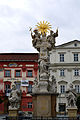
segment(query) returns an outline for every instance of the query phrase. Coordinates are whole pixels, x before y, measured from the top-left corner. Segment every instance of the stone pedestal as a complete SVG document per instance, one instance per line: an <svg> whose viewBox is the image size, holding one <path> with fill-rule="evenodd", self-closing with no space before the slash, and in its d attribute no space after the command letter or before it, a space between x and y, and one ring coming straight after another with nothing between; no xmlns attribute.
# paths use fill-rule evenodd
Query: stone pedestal
<svg viewBox="0 0 80 120"><path fill-rule="evenodd" d="M9 110L9 117L17 117L18 115L18 110L16 109L14 110Z"/></svg>
<svg viewBox="0 0 80 120"><path fill-rule="evenodd" d="M33 95L32 93L33 107L33 116L36 117L34 116L41 117L41 116L44 117L52 117L50 116L55 117L56 115L56 98L57 94L47 93L34 93Z"/></svg>
<svg viewBox="0 0 80 120"><path fill-rule="evenodd" d="M68 117L76 117L77 115L77 107L69 107L67 108L68 112Z"/></svg>

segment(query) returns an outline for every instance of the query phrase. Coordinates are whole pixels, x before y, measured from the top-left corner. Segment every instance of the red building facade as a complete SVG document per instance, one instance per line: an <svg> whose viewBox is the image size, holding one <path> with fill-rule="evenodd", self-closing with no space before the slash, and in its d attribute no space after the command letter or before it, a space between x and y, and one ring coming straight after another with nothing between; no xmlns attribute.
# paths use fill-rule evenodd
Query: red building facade
<svg viewBox="0 0 80 120"><path fill-rule="evenodd" d="M23 111L24 111L29 113L33 111L32 98L33 97L29 94L32 92L32 88L33 82L36 77L38 77L38 54L36 53L4 53L0 54L0 114L1 113L7 113L8 111L9 102L8 101L8 97L10 93L12 86L13 83L15 83L17 87L17 89L21 89L22 93L21 106L20 110ZM3 101L2 103L1 101L2 99Z"/></svg>

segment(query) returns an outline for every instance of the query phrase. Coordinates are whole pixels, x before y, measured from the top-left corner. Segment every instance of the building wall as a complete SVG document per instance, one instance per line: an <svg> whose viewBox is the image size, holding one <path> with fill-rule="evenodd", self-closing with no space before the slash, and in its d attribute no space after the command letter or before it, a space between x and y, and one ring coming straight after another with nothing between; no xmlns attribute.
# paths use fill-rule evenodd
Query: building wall
<svg viewBox="0 0 80 120"><path fill-rule="evenodd" d="M58 113L60 110L60 108L59 108L62 104L63 107L65 104L65 111L62 112L67 112L66 106L67 108L66 92L69 88L70 82L71 84L72 82L74 89L76 84L77 85L79 86L78 90L79 89L78 93L80 93L80 64L79 66L80 60L80 41L74 40L74 41L67 43L63 45L57 46L50 52L50 64L51 62L50 68L50 72L52 76L53 74L56 79L57 83L57 91L59 94L59 96L57 98L57 102L56 109ZM61 60L60 62L60 54L64 54L64 59L63 63ZM74 61L74 54L78 54L78 61ZM65 86L65 90L62 94L61 91L61 85L62 87ZM75 75L74 72L77 69L79 73L79 75ZM61 76L60 71L63 70L64 70L64 75ZM75 47L75 42L78 45L76 46ZM60 103L60 106L59 105Z"/></svg>
<svg viewBox="0 0 80 120"><path fill-rule="evenodd" d="M13 61L5 61L7 60L3 61L0 61L0 93L1 94L3 97L3 99L5 99L5 96L7 97L6 98L8 97L9 93L5 94L7 93L5 93L5 89L6 91L8 88L6 89L6 85L7 86L7 88L9 84L10 86L9 90L10 89L12 88L12 84L16 82L17 83L21 83L21 80L26 80L28 81L28 85L26 86L21 86L20 88L22 92L22 97L21 102L22 108L21 106L20 110L28 112L31 111L31 113L33 109L33 105L32 104L32 108L28 108L28 104L29 102L32 103L32 96L31 96L29 91L28 90L29 85L32 85L35 78L36 76L38 79L38 64L36 58L34 59L36 60L28 61L15 61L17 62ZM4 112L2 113L5 113L9 111L7 110L8 108L7 104L4 103L6 103L5 100L1 105L0 103L0 113ZM16 73L14 72L17 70L21 70L21 72L20 77L16 77ZM9 77L5 76L5 72L6 70L10 70L10 75ZM32 70L32 76L28 76L28 70ZM4 93L5 95L2 94L1 93Z"/></svg>

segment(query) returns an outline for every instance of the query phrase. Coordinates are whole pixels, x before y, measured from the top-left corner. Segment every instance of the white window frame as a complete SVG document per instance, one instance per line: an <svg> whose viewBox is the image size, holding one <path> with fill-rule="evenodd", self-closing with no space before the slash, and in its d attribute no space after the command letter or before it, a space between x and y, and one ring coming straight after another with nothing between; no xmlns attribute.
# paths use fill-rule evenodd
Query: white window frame
<svg viewBox="0 0 80 120"><path fill-rule="evenodd" d="M77 93L80 93L80 85L75 85L75 89Z"/></svg>
<svg viewBox="0 0 80 120"><path fill-rule="evenodd" d="M65 85L60 85L60 93L63 93L61 94L65 93Z"/></svg>
<svg viewBox="0 0 80 120"><path fill-rule="evenodd" d="M60 53L60 62L64 62L64 53Z"/></svg>
<svg viewBox="0 0 80 120"><path fill-rule="evenodd" d="M76 69L74 71L74 76L79 76L79 71L80 70Z"/></svg>
<svg viewBox="0 0 80 120"><path fill-rule="evenodd" d="M78 53L74 53L74 61L78 61Z"/></svg>
<svg viewBox="0 0 80 120"><path fill-rule="evenodd" d="M61 69L60 72L60 76L65 76L64 71L64 69Z"/></svg>

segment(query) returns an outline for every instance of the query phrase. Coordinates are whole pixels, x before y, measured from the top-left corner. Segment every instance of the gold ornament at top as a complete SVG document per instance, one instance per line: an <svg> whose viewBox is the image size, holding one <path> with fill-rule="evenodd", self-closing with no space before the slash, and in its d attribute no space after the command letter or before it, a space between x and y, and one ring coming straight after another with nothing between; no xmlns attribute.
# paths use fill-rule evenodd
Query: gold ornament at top
<svg viewBox="0 0 80 120"><path fill-rule="evenodd" d="M39 21L41 22L36 24L38 25L36 25L39 32L43 35L47 33L51 28L51 27L50 23L46 21L47 22L42 21L44 22Z"/></svg>

